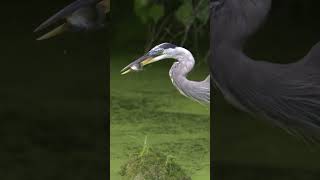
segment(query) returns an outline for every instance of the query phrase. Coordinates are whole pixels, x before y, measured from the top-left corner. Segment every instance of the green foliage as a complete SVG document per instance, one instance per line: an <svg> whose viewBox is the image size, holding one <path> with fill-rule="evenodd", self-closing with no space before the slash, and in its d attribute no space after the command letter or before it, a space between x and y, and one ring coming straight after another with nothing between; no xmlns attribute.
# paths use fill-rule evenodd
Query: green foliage
<svg viewBox="0 0 320 180"><path fill-rule="evenodd" d="M161 16L162 18L164 14L164 6L160 4L157 4L153 3L149 0L135 0L134 7L135 12L136 14L144 24L150 21L156 22L160 20Z"/></svg>
<svg viewBox="0 0 320 180"><path fill-rule="evenodd" d="M175 13L177 20L184 24L186 26L190 24L191 22L191 18L193 15L193 8L192 1L190 0L185 0L184 2Z"/></svg>
<svg viewBox="0 0 320 180"><path fill-rule="evenodd" d="M177 19L181 22L186 26L187 26L193 23L194 20L198 20L203 24L207 23L208 22L209 14L209 1L207 0L199 0L194 6L192 0L184 0L182 4L175 13Z"/></svg>
<svg viewBox="0 0 320 180"><path fill-rule="evenodd" d="M199 4L198 3L198 8L199 10L197 14L196 15L197 19L203 24L204 24L208 23L209 17L209 9L210 11L209 5L209 1L207 0L201 0Z"/></svg>
<svg viewBox="0 0 320 180"><path fill-rule="evenodd" d="M208 34L209 4L209 0L183 0L175 1L153 0L135 0L134 5L134 11L146 28L146 40L145 51L147 51L156 44L164 42L171 42L181 46L185 46L194 52L195 56L199 56L200 47L198 46L203 44L202 40L207 38ZM208 46L202 49L208 50ZM208 52L203 52L207 56Z"/></svg>

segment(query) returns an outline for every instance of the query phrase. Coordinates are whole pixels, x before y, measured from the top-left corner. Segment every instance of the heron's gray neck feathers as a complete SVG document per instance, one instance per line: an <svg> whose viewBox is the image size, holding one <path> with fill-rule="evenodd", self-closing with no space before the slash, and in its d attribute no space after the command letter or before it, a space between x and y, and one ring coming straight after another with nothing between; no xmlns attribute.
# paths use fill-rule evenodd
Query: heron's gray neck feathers
<svg viewBox="0 0 320 180"><path fill-rule="evenodd" d="M187 79L187 74L193 69L195 61L192 55L189 51L185 50L188 51L182 54L184 55L180 55L174 58L178 61L174 63L169 72L170 77L173 84L179 91L181 94L191 99L201 103L208 104L210 103L210 79L209 75L205 80L199 82L195 81L191 81Z"/></svg>

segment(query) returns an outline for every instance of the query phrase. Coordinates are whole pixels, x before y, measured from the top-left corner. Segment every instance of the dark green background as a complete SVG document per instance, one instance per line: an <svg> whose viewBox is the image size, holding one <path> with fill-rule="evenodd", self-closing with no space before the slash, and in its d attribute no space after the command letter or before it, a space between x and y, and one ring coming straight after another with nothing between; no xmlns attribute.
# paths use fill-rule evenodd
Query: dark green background
<svg viewBox="0 0 320 180"><path fill-rule="evenodd" d="M46 41L36 41L35 39L44 32L32 33L39 24L72 1L63 0L47 1L35 0L31 1L1 1L0 59L0 180L42 180L75 179L80 180L107 179L107 133L105 128L108 108L107 103L108 87L108 46L106 29L92 33L84 33L68 34Z"/></svg>

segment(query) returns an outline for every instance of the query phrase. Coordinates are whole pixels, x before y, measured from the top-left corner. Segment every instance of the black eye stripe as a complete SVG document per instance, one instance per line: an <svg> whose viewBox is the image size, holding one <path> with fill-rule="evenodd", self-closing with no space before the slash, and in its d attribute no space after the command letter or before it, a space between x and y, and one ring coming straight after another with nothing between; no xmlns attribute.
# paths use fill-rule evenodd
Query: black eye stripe
<svg viewBox="0 0 320 180"><path fill-rule="evenodd" d="M173 49L177 47L176 45L168 43L164 43L160 45L159 48L166 49L172 48Z"/></svg>
<svg viewBox="0 0 320 180"><path fill-rule="evenodd" d="M156 56L161 54L164 50L162 49L156 49L151 51L147 54L151 56Z"/></svg>
<svg viewBox="0 0 320 180"><path fill-rule="evenodd" d="M161 44L155 47L151 50L148 53L149 56L155 56L153 57L161 55L165 50L170 49L175 49L177 46L173 44L168 43L165 43Z"/></svg>

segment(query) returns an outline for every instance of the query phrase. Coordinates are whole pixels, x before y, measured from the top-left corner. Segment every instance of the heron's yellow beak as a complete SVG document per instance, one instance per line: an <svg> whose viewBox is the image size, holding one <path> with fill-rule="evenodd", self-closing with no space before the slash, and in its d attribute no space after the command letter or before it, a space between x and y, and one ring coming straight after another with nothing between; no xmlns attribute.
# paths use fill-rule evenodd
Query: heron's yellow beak
<svg viewBox="0 0 320 180"><path fill-rule="evenodd" d="M122 75L126 74L130 72L134 72L141 71L143 67L144 66L148 64L150 64L156 61L154 57L147 55L145 55L143 56L131 63L121 70L121 75Z"/></svg>

